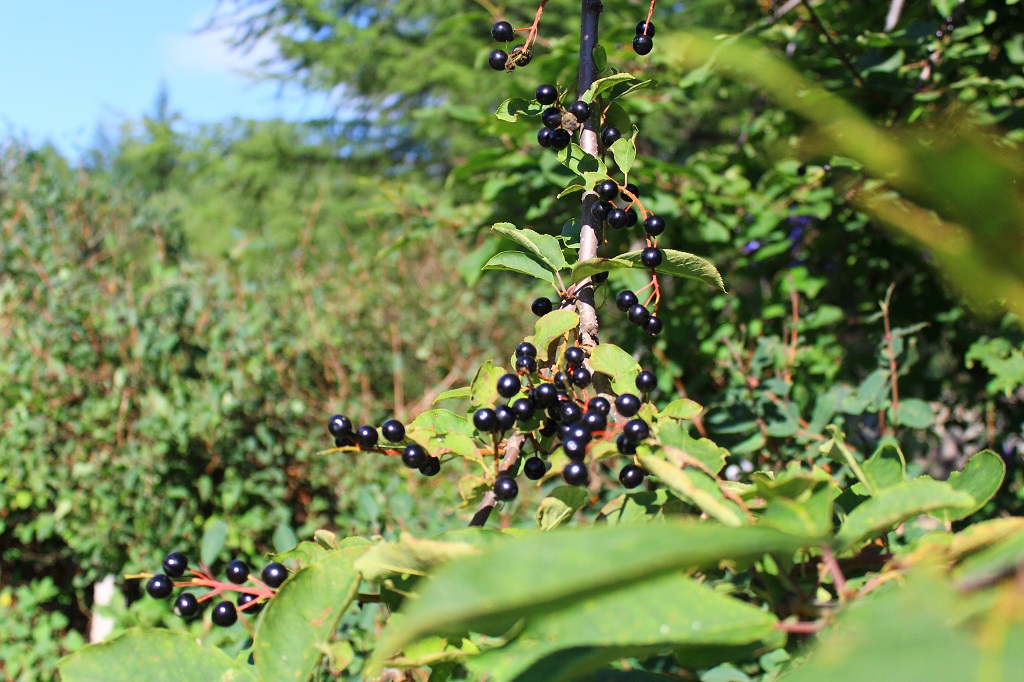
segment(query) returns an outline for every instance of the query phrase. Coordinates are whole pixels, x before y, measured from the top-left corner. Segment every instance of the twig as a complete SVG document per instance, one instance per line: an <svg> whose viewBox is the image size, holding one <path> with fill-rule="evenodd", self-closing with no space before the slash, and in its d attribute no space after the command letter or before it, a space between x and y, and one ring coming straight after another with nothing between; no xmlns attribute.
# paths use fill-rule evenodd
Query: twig
<svg viewBox="0 0 1024 682"><path fill-rule="evenodd" d="M812 22L826 40L837 57L853 77L857 85L863 88L865 84L861 76L847 56L835 41L814 10L809 0L801 0L802 4L808 12Z"/></svg>
<svg viewBox="0 0 1024 682"><path fill-rule="evenodd" d="M847 584L841 568L837 560L830 547L822 546L822 565L827 573L831 576L840 602L846 602Z"/></svg>
<svg viewBox="0 0 1024 682"><path fill-rule="evenodd" d="M889 314L891 297L894 291L895 283L889 285L884 301L881 304L884 326L884 339L889 360L889 368L891 379L892 411L892 421L894 425L898 422L899 395L898 386L898 368L896 360Z"/></svg>
<svg viewBox="0 0 1024 682"><path fill-rule="evenodd" d="M517 432L505 441L505 453L499 465L499 474L514 468L520 456L521 449L525 441L525 436L521 433ZM484 495L468 527L483 527L486 523L492 510L497 502L497 498L493 490L489 490Z"/></svg>

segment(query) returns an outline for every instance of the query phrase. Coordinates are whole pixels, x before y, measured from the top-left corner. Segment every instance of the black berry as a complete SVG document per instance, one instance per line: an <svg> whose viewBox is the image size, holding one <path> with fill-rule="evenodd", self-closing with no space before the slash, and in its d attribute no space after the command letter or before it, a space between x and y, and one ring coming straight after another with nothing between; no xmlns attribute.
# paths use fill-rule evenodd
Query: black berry
<svg viewBox="0 0 1024 682"><path fill-rule="evenodd" d="M611 404L609 400L601 396L596 396L588 401L588 409L592 411L601 413L605 415L609 415L611 408Z"/></svg>
<svg viewBox="0 0 1024 682"><path fill-rule="evenodd" d="M551 300L544 297L542 297L534 300L531 306L531 309L534 314L539 317L543 316L552 311L553 306Z"/></svg>
<svg viewBox="0 0 1024 682"><path fill-rule="evenodd" d="M633 306L638 304L638 299L632 290L623 290L616 295L616 307L623 312L628 311Z"/></svg>
<svg viewBox="0 0 1024 682"><path fill-rule="evenodd" d="M499 395L505 398L510 398L520 392L521 388L520 377L516 374L508 373L499 378L497 385L497 391Z"/></svg>
<svg viewBox="0 0 1024 682"><path fill-rule="evenodd" d="M582 364L585 359L585 351L581 348L577 346L571 346L566 349L565 354L565 360L568 366L578 366Z"/></svg>
<svg viewBox="0 0 1024 682"><path fill-rule="evenodd" d="M537 102L543 105L552 105L557 101L558 95L558 91L553 85L547 84L542 84L537 89L535 95Z"/></svg>
<svg viewBox="0 0 1024 682"><path fill-rule="evenodd" d="M534 401L536 406L542 409L552 406L557 400L557 391L556 387L549 383L545 383L537 386L534 395Z"/></svg>
<svg viewBox="0 0 1024 682"><path fill-rule="evenodd" d="M650 315L649 311L643 306L639 304L631 306L627 312L627 316L629 321L639 326L642 326L649 319Z"/></svg>
<svg viewBox="0 0 1024 682"><path fill-rule="evenodd" d="M597 285L603 283L608 279L609 275L608 271L605 271L594 274L591 278L592 284Z"/></svg>
<svg viewBox="0 0 1024 682"><path fill-rule="evenodd" d="M560 127L562 122L562 118L561 111L556 107L550 107L541 112L541 120L544 127L551 129L556 129Z"/></svg>
<svg viewBox="0 0 1024 682"><path fill-rule="evenodd" d="M524 45L519 45L514 47L510 54L516 66L523 67L527 66L532 60L532 53L530 50L526 49Z"/></svg>
<svg viewBox="0 0 1024 682"><path fill-rule="evenodd" d="M636 25L635 35L646 35L653 38L655 34L655 27L652 22L646 21L642 21Z"/></svg>
<svg viewBox="0 0 1024 682"><path fill-rule="evenodd" d="M551 136L552 130L546 127L542 127L537 134L537 139L539 144L543 147L547 148L551 147Z"/></svg>
<svg viewBox="0 0 1024 682"><path fill-rule="evenodd" d="M277 562L271 562L265 566L261 573L261 580L268 586L272 588L279 588L288 577L288 571L283 565Z"/></svg>
<svg viewBox="0 0 1024 682"><path fill-rule="evenodd" d="M505 501L512 501L518 494L518 486L516 482L512 477L505 475L500 475L496 481L493 490L498 500Z"/></svg>
<svg viewBox="0 0 1024 682"><path fill-rule="evenodd" d="M575 486L582 486L586 484L588 480L588 473L585 463L572 461L563 468L563 479L567 484Z"/></svg>
<svg viewBox="0 0 1024 682"><path fill-rule="evenodd" d="M520 398L512 403L511 408L517 421L522 422L528 421L533 417L535 410L534 404L528 399L524 398Z"/></svg>
<svg viewBox="0 0 1024 682"><path fill-rule="evenodd" d="M195 616L199 611L200 605L195 595L189 592L181 592L175 601L173 609L175 615L185 619L189 619Z"/></svg>
<svg viewBox="0 0 1024 682"><path fill-rule="evenodd" d="M605 127L601 133L601 142L606 148L611 146L616 141L621 138L621 133L616 127Z"/></svg>
<svg viewBox="0 0 1024 682"><path fill-rule="evenodd" d="M187 568L188 560L186 556L180 552L172 552L167 555L163 562L164 573L170 577L178 577L182 576Z"/></svg>
<svg viewBox="0 0 1024 682"><path fill-rule="evenodd" d="M351 447L355 445L354 434L348 433L336 438L335 439L335 446L340 448L341 447Z"/></svg>
<svg viewBox="0 0 1024 682"><path fill-rule="evenodd" d="M642 468L633 464L628 464L622 468L619 474L619 480L623 487L630 489L635 488L641 484L645 477L645 473Z"/></svg>
<svg viewBox="0 0 1024 682"><path fill-rule="evenodd" d="M642 326L644 332L652 336L657 336L663 330L663 323L661 319L653 315L652 314Z"/></svg>
<svg viewBox="0 0 1024 682"><path fill-rule="evenodd" d="M606 414L592 408L584 414L582 421L583 426L591 433L603 431L607 428L607 418Z"/></svg>
<svg viewBox="0 0 1024 682"><path fill-rule="evenodd" d="M650 431L648 424L644 420L636 418L627 422L623 429L622 435L634 443L638 443L649 437Z"/></svg>
<svg viewBox="0 0 1024 682"><path fill-rule="evenodd" d="M490 408L483 408L476 411L473 416L473 422L475 427L480 431L484 433L490 433L495 431L498 426L498 421L497 416L494 410Z"/></svg>
<svg viewBox="0 0 1024 682"><path fill-rule="evenodd" d="M436 457L429 457L426 462L419 467L420 473L428 477L434 476L440 472L441 467L439 459Z"/></svg>
<svg viewBox="0 0 1024 682"><path fill-rule="evenodd" d="M580 100L581 101L576 101L569 105L568 110L581 123L589 118L591 111L590 105L585 102Z"/></svg>
<svg viewBox="0 0 1024 682"><path fill-rule="evenodd" d="M524 341L517 346L515 350L515 356L518 357L525 356L536 357L537 353L536 347L531 343Z"/></svg>
<svg viewBox="0 0 1024 682"><path fill-rule="evenodd" d="M568 147L571 142L571 136L569 132L563 129L553 130L549 136L552 149L559 151Z"/></svg>
<svg viewBox="0 0 1024 682"><path fill-rule="evenodd" d="M155 574L146 582L146 591L152 598L163 599L169 596L173 590L173 582L164 574Z"/></svg>
<svg viewBox="0 0 1024 682"><path fill-rule="evenodd" d="M635 225L638 221L638 215L636 210L632 208L626 210L626 228L631 227Z"/></svg>
<svg viewBox="0 0 1024 682"><path fill-rule="evenodd" d="M253 614L257 613L262 609L263 603L258 601L259 597L254 594L242 592L237 596L236 603L240 610L244 610L246 613ZM252 606L245 608L248 604L255 602Z"/></svg>
<svg viewBox="0 0 1024 682"><path fill-rule="evenodd" d="M405 436L405 427L401 422L395 419L389 419L382 424L381 428L381 432L385 440L392 443L400 442Z"/></svg>
<svg viewBox="0 0 1024 682"><path fill-rule="evenodd" d="M567 432L567 436L564 440L572 439L577 440L583 443L589 443L592 439L590 431L582 422L582 417L579 423L570 424Z"/></svg>
<svg viewBox="0 0 1024 682"><path fill-rule="evenodd" d="M625 393L618 396L615 400L615 407L619 414L628 418L633 416L638 413L642 405L641 401L636 395Z"/></svg>
<svg viewBox="0 0 1024 682"><path fill-rule="evenodd" d="M221 601L214 607L211 618L212 622L216 625L223 627L229 627L237 622L237 612L234 604L228 601Z"/></svg>
<svg viewBox="0 0 1024 682"><path fill-rule="evenodd" d="M568 376L565 372L559 371L554 374L552 378L552 383L557 390L564 391L567 387L567 383L569 380Z"/></svg>
<svg viewBox="0 0 1024 682"><path fill-rule="evenodd" d="M496 432L503 432L511 429L514 425L516 420L516 416L512 409L505 405L499 405L494 408L498 427Z"/></svg>
<svg viewBox="0 0 1024 682"><path fill-rule="evenodd" d="M428 459L428 453L424 447L416 443L411 443L404 448L402 455L402 461L405 466L411 469L419 469Z"/></svg>
<svg viewBox="0 0 1024 682"><path fill-rule="evenodd" d="M656 247L647 247L641 253L640 260L643 265L649 268L655 268L663 262L663 254L662 250Z"/></svg>
<svg viewBox="0 0 1024 682"><path fill-rule="evenodd" d="M363 425L358 428L356 432L355 437L357 443L361 449L366 450L374 448L378 442L378 434L375 428L367 425Z"/></svg>
<svg viewBox="0 0 1024 682"><path fill-rule="evenodd" d="M328 429L330 434L336 438L352 432L353 425L350 419L343 415L338 414L331 417L328 423Z"/></svg>
<svg viewBox="0 0 1024 682"><path fill-rule="evenodd" d="M665 226L665 222L663 218L655 215L652 215L644 220L643 226L647 235L652 236L657 236L664 232Z"/></svg>
<svg viewBox="0 0 1024 682"><path fill-rule="evenodd" d="M609 212L616 207L611 202L602 200L593 204L591 211L593 216L598 222L602 222L606 220Z"/></svg>
<svg viewBox="0 0 1024 682"><path fill-rule="evenodd" d="M584 367L577 367L572 370L571 375L573 384L581 388L585 388L590 385L592 378L591 372Z"/></svg>
<svg viewBox="0 0 1024 682"><path fill-rule="evenodd" d="M582 410L579 405L572 401L565 401L561 406L559 410L562 422L565 423L571 424L581 419L583 414Z"/></svg>
<svg viewBox="0 0 1024 682"><path fill-rule="evenodd" d="M540 480L546 472L546 466L543 460L540 457L534 456L527 459L524 464L523 469L526 476L529 480Z"/></svg>
<svg viewBox="0 0 1024 682"><path fill-rule="evenodd" d="M248 565L243 561L235 559L229 562L226 567L225 572L227 579L234 584L242 584L248 579L250 572Z"/></svg>
<svg viewBox="0 0 1024 682"><path fill-rule="evenodd" d="M550 436L556 433L558 429L557 423L553 420L545 421L540 430L540 434L545 437Z"/></svg>
<svg viewBox="0 0 1024 682"><path fill-rule="evenodd" d="M627 183L620 193L620 197L627 202L632 202L634 199L639 197L639 189L635 184Z"/></svg>
<svg viewBox="0 0 1024 682"><path fill-rule="evenodd" d="M618 196L619 190L617 183L610 179L599 182L595 187L595 191L602 200L609 201L613 200Z"/></svg>
<svg viewBox="0 0 1024 682"><path fill-rule="evenodd" d="M620 433L616 440L617 449L620 454L627 455L632 455L636 453L636 444L631 441L626 435Z"/></svg>
<svg viewBox="0 0 1024 682"><path fill-rule="evenodd" d="M530 374L536 373L537 365L535 358L528 356L521 356L516 361L515 368L517 372L524 372Z"/></svg>
<svg viewBox="0 0 1024 682"><path fill-rule="evenodd" d="M515 32L513 27L508 21L498 21L492 26L491 31L492 38L496 41L501 42L509 42L514 38Z"/></svg>
<svg viewBox="0 0 1024 682"><path fill-rule="evenodd" d="M577 461L581 460L585 457L586 443L571 438L564 441L562 445L564 451L566 455L570 460Z"/></svg>
<svg viewBox="0 0 1024 682"><path fill-rule="evenodd" d="M650 53L653 48L653 41L651 37L647 35L637 35L632 42L634 51L640 56L644 56Z"/></svg>
<svg viewBox="0 0 1024 682"><path fill-rule="evenodd" d="M496 49L489 54L488 63L492 69L500 71L505 69L508 58L508 55L504 50Z"/></svg>
<svg viewBox="0 0 1024 682"><path fill-rule="evenodd" d="M628 222L627 212L623 209L619 208L613 208L609 213L606 219L608 226L614 229L620 229L626 227Z"/></svg>
<svg viewBox="0 0 1024 682"><path fill-rule="evenodd" d="M657 385L657 378L653 372L644 370L640 372L635 379L635 385L640 392L649 393L655 389Z"/></svg>

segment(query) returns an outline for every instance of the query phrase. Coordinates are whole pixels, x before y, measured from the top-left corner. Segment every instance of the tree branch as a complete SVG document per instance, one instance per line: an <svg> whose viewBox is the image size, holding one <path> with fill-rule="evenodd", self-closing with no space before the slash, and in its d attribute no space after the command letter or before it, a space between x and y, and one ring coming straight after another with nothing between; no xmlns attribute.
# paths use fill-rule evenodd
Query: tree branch
<svg viewBox="0 0 1024 682"><path fill-rule="evenodd" d="M520 456L521 450L526 438L522 433L517 432L506 440L504 455L499 466L499 475L515 467ZM497 498L493 490L489 490L484 495L473 517L469 523L469 527L483 527L486 523L492 510L497 502Z"/></svg>
<svg viewBox="0 0 1024 682"><path fill-rule="evenodd" d="M588 90L596 77L597 69L593 54L598 42L598 29L600 13L603 9L600 0L582 0L578 85L578 91L580 95ZM588 277L577 289L576 310L580 317L579 345L592 348L598 344L598 321L595 308L593 284ZM582 202L580 245L578 256L579 261L596 258L599 244L599 229L595 224L591 211L597 200L596 194L589 188L584 191ZM580 145L583 152L598 157L597 123L598 116L596 112L588 119L581 130Z"/></svg>

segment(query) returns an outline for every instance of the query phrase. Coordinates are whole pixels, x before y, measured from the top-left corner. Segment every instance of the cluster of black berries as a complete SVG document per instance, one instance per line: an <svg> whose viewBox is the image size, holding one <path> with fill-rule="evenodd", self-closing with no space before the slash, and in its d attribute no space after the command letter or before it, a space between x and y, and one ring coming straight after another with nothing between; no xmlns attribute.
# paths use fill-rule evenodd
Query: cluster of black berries
<svg viewBox="0 0 1024 682"><path fill-rule="evenodd" d="M488 57L488 63L491 68L499 71L503 70L510 71L517 67L526 67L532 60L532 52L523 45L516 45L510 52L500 49L493 50ZM515 38L515 30L508 21L499 21L492 26L491 35L496 41L507 43Z"/></svg>
<svg viewBox="0 0 1024 682"><path fill-rule="evenodd" d="M655 27L652 22L647 21L643 21L636 25L636 36L633 40L633 49L639 55L644 56L650 53L653 49L653 38L655 34Z"/></svg>
<svg viewBox="0 0 1024 682"><path fill-rule="evenodd" d="M618 309L626 313L629 321L638 326L646 333L652 336L657 336L664 329L662 320L649 312L645 306L640 303L638 298L632 290L623 290L617 294L615 302Z"/></svg>
<svg viewBox="0 0 1024 682"><path fill-rule="evenodd" d="M564 109L558 105L558 90L550 84L542 84L537 89L535 95L537 102L542 105L552 105L542 111L541 118L543 126L537 136L539 144L543 147L561 150L567 147L571 141L571 135L591 116L591 108L589 104L581 100L577 100Z"/></svg>
<svg viewBox="0 0 1024 682"><path fill-rule="evenodd" d="M243 561L235 559L226 564L225 574L230 584L218 582L212 576L192 569L193 577L189 582L173 583L172 578L181 578L188 569L188 559L182 552L171 552L163 561L163 572L151 576L146 584L146 591L152 598L165 599L171 595L175 587L187 587L211 588L212 591L198 597L191 591L181 591L175 601L173 609L175 614L187 621L198 614L204 601L226 591L237 591L236 603L223 599L212 608L211 621L217 626L228 627L237 622L239 611L254 614L260 611L267 600L273 595L273 591L282 585L288 576L288 570L281 563L271 562L265 566L260 575L260 580L251 577L249 566ZM257 584L256 588L240 587L250 580Z"/></svg>
<svg viewBox="0 0 1024 682"><path fill-rule="evenodd" d="M628 184L621 188L614 180L608 179L598 182L593 188L599 199L592 207L592 215L597 222L613 229L623 229L633 227L639 220L637 210L631 206L638 200L639 190L634 184ZM653 238L663 233L665 228L665 219L652 213L643 222L645 234ZM646 267L655 267L661 263L661 252L652 247L649 254L641 258ZM602 137L611 129L618 135L618 130L605 128ZM616 200L623 202L625 206L617 206Z"/></svg>
<svg viewBox="0 0 1024 682"><path fill-rule="evenodd" d="M350 447L357 446L364 451L381 451L378 447L379 437L377 429L368 425L364 425L353 431L353 423L346 415L336 414L328 420L328 431L335 439L335 447ZM430 456L426 449L416 442L407 443L401 453L402 461L407 467L418 470L426 476L433 476L440 472L440 460L436 457ZM380 426L380 436L389 443L400 444L405 440L406 432L405 426L397 419L389 419Z"/></svg>
<svg viewBox="0 0 1024 682"><path fill-rule="evenodd" d="M498 395L507 400L517 398L509 405L500 403L491 408L479 408L473 415L473 424L479 432L500 436L518 423L526 428L538 416L540 422L539 433L541 437L556 437L570 461L563 470L563 481L574 486L586 485L589 477L584 461L588 445L595 439L603 439L616 432L608 424L612 403L600 395L585 402L575 397L575 388L587 388L592 382L591 372L583 365L587 355L582 348L573 345L564 352L564 368L558 369L547 379L537 375L536 347L528 342L522 342L515 350L517 374L508 373L498 379L496 388ZM635 416L643 405L640 398L633 394L622 394L615 399L615 407L619 415L628 420L617 435L616 443L619 453L627 455L635 454L637 445L651 435L648 424ZM514 472L503 472L497 479L493 490L498 500L510 501L519 494ZM547 472L547 464L539 455L535 454L524 461L522 470L529 480L540 480ZM646 473L639 467L629 463L620 471L619 480L625 488L636 488L643 480ZM648 393L657 385L653 373L646 371L637 376L636 385L640 392ZM524 391L523 378L528 382Z"/></svg>

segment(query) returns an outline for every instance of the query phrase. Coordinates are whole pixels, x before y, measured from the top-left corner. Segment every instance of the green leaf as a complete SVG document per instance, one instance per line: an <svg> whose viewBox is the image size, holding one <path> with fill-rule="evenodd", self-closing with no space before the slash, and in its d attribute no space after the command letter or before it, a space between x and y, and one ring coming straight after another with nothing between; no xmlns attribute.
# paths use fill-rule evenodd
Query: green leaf
<svg viewBox="0 0 1024 682"><path fill-rule="evenodd" d="M742 509L733 501L726 498L715 480L702 471L691 467L681 468L652 453L648 447L638 448L637 456L640 463L651 475L655 476L667 487L686 501L702 510L711 517L728 526L737 527L747 523L746 517Z"/></svg>
<svg viewBox="0 0 1024 682"><path fill-rule="evenodd" d="M717 566L721 561L757 559L767 552L790 553L805 545L803 541L773 529L750 526L731 528L712 523L668 522L654 525L627 525L560 528L547 533L538 533L488 548L480 555L448 563L437 570L430 580L419 583L418 598L407 602L401 619L394 619L392 629L384 634L368 668L370 673L380 668L386 658L410 643L431 635L456 634L468 630L504 631L520 619L577 601L593 594L676 571ZM508 580L509 575L531 576L529 580Z"/></svg>
<svg viewBox="0 0 1024 682"><path fill-rule="evenodd" d="M583 102L592 103L597 96L619 84L624 82L637 80L631 73L623 72L595 80L588 89L580 98Z"/></svg>
<svg viewBox="0 0 1024 682"><path fill-rule="evenodd" d="M577 262L573 267L571 277L574 282L579 282L586 278L602 272L606 272L618 269L624 269L633 267L632 263L612 258L594 258Z"/></svg>
<svg viewBox="0 0 1024 682"><path fill-rule="evenodd" d="M500 397L497 390L497 380L507 372L503 368L495 366L491 360L487 360L478 368L470 387L470 402L473 407L492 406Z"/></svg>
<svg viewBox="0 0 1024 682"><path fill-rule="evenodd" d="M210 521L205 527L200 546L200 559L201 563L207 566L212 565L223 548L227 537L228 527L226 523L220 519L216 518Z"/></svg>
<svg viewBox="0 0 1024 682"><path fill-rule="evenodd" d="M633 139L623 137L611 144L610 151L619 169L624 173L629 173L635 160L636 154L635 143Z"/></svg>
<svg viewBox="0 0 1024 682"><path fill-rule="evenodd" d="M356 593L360 577L353 564L366 550L362 546L331 551L316 563L300 570L289 577L267 604L254 636L253 654L260 682L304 682L311 677L323 654L322 648L332 640L339 621Z"/></svg>
<svg viewBox="0 0 1024 682"><path fill-rule="evenodd" d="M612 389L618 394L627 393L634 393L636 389L635 381L637 376L641 371L641 367L631 355L617 346L610 344L600 344L593 349L590 360L591 370L610 376Z"/></svg>
<svg viewBox="0 0 1024 682"><path fill-rule="evenodd" d="M550 530L560 525L569 518L577 511L585 506L590 494L583 488L571 486L562 486L554 489L540 503L537 513L537 523L542 530Z"/></svg>
<svg viewBox="0 0 1024 682"><path fill-rule="evenodd" d="M788 533L813 538L824 538L832 531L833 506L835 491L826 484L822 484L800 500L796 500L778 497L767 502L758 522Z"/></svg>
<svg viewBox="0 0 1024 682"><path fill-rule="evenodd" d="M564 608L527 620L526 625L511 643L466 659L465 663L470 670L498 682L567 682L571 680L593 679L589 673L617 659L670 651L679 647L740 646L759 645L766 640L778 640L782 634L774 628L777 621L774 615L703 585L685 575L671 574L608 592L602 592L569 602Z"/></svg>
<svg viewBox="0 0 1024 682"><path fill-rule="evenodd" d="M585 191L586 187L583 185L574 183L569 185L559 193L555 198L559 199L570 194L580 191Z"/></svg>
<svg viewBox="0 0 1024 682"><path fill-rule="evenodd" d="M1006 465L1002 458L991 450L983 450L972 456L965 466L962 472L955 472L950 475L947 482L955 490L966 492L974 498L975 504L969 509L957 512L947 511L942 516L948 521L953 521L965 518L981 509L1000 489L1006 474Z"/></svg>
<svg viewBox="0 0 1024 682"><path fill-rule="evenodd" d="M530 229L518 229L510 223L497 223L491 229L524 247L528 252L532 254L551 270L556 271L566 267L567 265L558 240L554 236L538 233Z"/></svg>
<svg viewBox="0 0 1024 682"><path fill-rule="evenodd" d="M654 269L658 273L700 281L725 292L724 283L718 270L710 261L690 253L669 249L663 249L664 258L662 263ZM633 267L644 267L640 262L640 254L643 252L638 250L620 255L615 259L630 262Z"/></svg>
<svg viewBox="0 0 1024 682"><path fill-rule="evenodd" d="M971 589L988 584L1004 577L1015 574L1024 563L1024 531L1018 531L965 559L953 573L957 585L965 589Z"/></svg>
<svg viewBox="0 0 1024 682"><path fill-rule="evenodd" d="M467 436L473 436L474 428L467 418L444 409L433 409L419 414L408 426L409 430L423 430L433 434L442 434L455 433Z"/></svg>
<svg viewBox="0 0 1024 682"><path fill-rule="evenodd" d="M579 315L571 309L559 309L546 314L538 320L535 326L534 343L538 352L538 360L546 361L548 357L549 347L552 342L573 330L579 325Z"/></svg>
<svg viewBox="0 0 1024 682"><path fill-rule="evenodd" d="M606 164L601 159L587 153L578 144L572 143L566 148L557 152L557 160L578 176L586 178L588 174L596 173L606 177L608 172Z"/></svg>
<svg viewBox="0 0 1024 682"><path fill-rule="evenodd" d="M501 103L495 113L496 117L501 120L511 122L517 122L519 114L523 113L532 116L539 116L544 107L535 101L529 101L519 98L510 98Z"/></svg>
<svg viewBox="0 0 1024 682"><path fill-rule="evenodd" d="M234 660L215 647L204 647L189 633L147 628L130 630L101 643L90 645L62 659L58 665L63 682L137 682L142 679L151 682L195 682L199 680L247 682L254 682L256 678L250 666Z"/></svg>
<svg viewBox="0 0 1024 682"><path fill-rule="evenodd" d="M554 283L554 274L542 263L525 253L517 251L503 251L491 257L483 267L482 270L501 270L512 271L531 276L542 281Z"/></svg>
<svg viewBox="0 0 1024 682"><path fill-rule="evenodd" d="M436 404L443 401L458 399L468 399L471 395L471 389L467 386L457 388L444 391L435 398L432 404Z"/></svg>
<svg viewBox="0 0 1024 682"><path fill-rule="evenodd" d="M861 466L862 471L867 480L866 484L858 483L852 487L855 493L868 495L880 492L906 480L906 465L904 456L900 449L894 444L884 444L866 461Z"/></svg>
<svg viewBox="0 0 1024 682"><path fill-rule="evenodd" d="M685 420L693 419L703 410L703 406L692 400L683 398L675 400L659 412L659 417L668 419Z"/></svg>
<svg viewBox="0 0 1024 682"><path fill-rule="evenodd" d="M895 528L898 524L925 513L951 508L959 511L972 508L976 502L970 494L955 490L947 483L923 477L893 486L880 492L854 509L845 520L836 537L835 545L840 552L850 549L865 540L879 536Z"/></svg>
<svg viewBox="0 0 1024 682"><path fill-rule="evenodd" d="M417 539L407 533L402 533L397 541L388 542L384 541L378 542L355 561L354 567L366 580L379 581L387 577L403 574L421 576L425 575L434 568L448 561L479 553L473 546L464 542L453 542L428 539Z"/></svg>
<svg viewBox="0 0 1024 682"><path fill-rule="evenodd" d="M908 428L923 429L931 426L934 419L934 412L930 404L923 400L911 398L900 400L897 415L897 423Z"/></svg>

